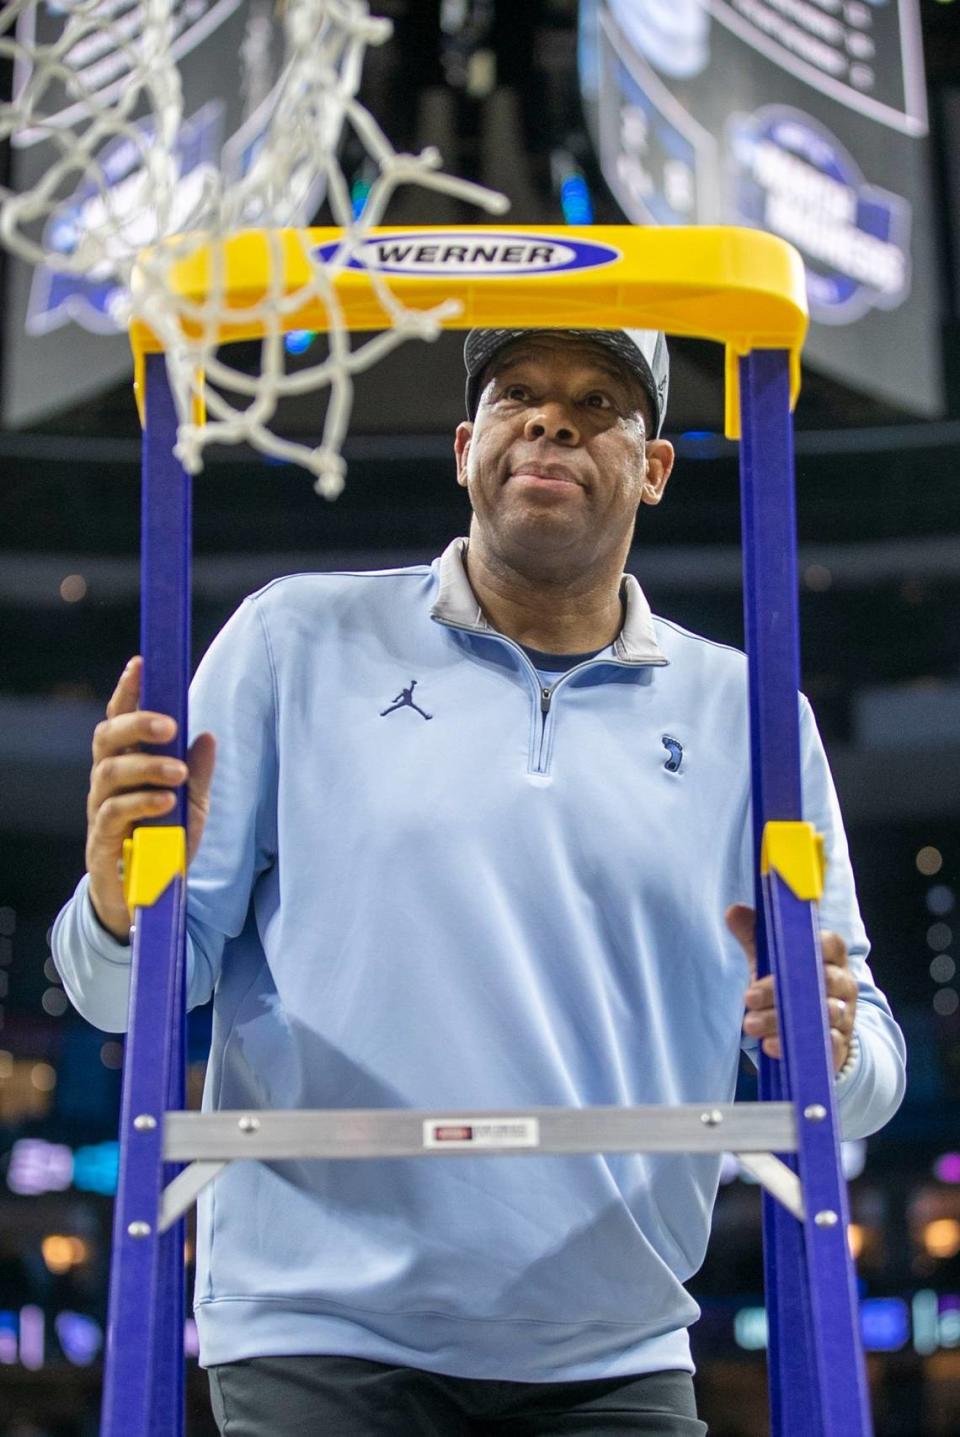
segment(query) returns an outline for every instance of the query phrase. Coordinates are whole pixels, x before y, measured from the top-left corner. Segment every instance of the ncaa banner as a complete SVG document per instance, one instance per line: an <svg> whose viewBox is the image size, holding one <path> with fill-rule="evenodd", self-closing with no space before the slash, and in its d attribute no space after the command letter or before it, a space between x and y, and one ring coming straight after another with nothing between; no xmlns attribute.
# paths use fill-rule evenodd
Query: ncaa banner
<svg viewBox="0 0 960 1437"><path fill-rule="evenodd" d="M791 242L804 259L812 327L804 355L815 367L883 400L925 416L943 412L943 388L937 280L932 235L926 100L917 0L581 0L579 66L585 113L605 179L628 219L641 224L736 224L762 228Z"/></svg>
<svg viewBox="0 0 960 1437"><path fill-rule="evenodd" d="M172 0L170 48L180 68L185 115L175 150L179 177L174 209L188 215L210 174L219 170L233 180L245 174L256 156L277 99L283 56L282 27L277 23L274 0ZM35 269L8 255L4 315L4 355L1 423L8 426L29 424L121 381L131 371L124 298L106 273L73 276L42 265ZM144 155L152 135L152 122L145 108L129 117L140 143L124 136L108 140L98 154L106 192L83 176L67 182L41 237L46 248L69 256L108 204L138 245L149 245L156 236L155 217L144 197ZM112 45L102 34L87 34L64 57L65 66L81 75L102 106L114 105L130 82L131 50L143 30L144 6L132 0L99 0L116 19L118 41ZM54 150L43 128L21 130L11 141L10 186L15 192L30 188L46 173ZM17 37L25 46L51 44L61 35L67 0L39 0L19 17ZM82 124L82 111L67 87L54 84L44 99L51 129ZM310 218L324 193L324 177L309 176L294 201L301 223ZM31 69L21 53L13 67L13 92L16 97L31 85Z"/></svg>

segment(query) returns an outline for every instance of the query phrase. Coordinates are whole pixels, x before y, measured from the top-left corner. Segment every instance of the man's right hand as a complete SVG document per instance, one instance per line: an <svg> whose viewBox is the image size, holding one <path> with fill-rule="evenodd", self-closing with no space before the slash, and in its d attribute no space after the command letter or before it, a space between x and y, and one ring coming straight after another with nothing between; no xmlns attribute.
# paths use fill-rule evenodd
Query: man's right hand
<svg viewBox="0 0 960 1437"><path fill-rule="evenodd" d="M124 840L147 818L156 818L172 811L175 804L175 789L188 782L187 865L199 847L209 809L209 797L215 757L215 741L211 733L198 734L190 748L187 765L168 756L142 752L140 744L169 744L177 732L173 717L137 709L143 660L137 655L127 665L108 704L105 717L93 732L93 762L87 806L86 868L90 876L90 898L99 921L121 941L129 941L131 918L124 899L120 865Z"/></svg>

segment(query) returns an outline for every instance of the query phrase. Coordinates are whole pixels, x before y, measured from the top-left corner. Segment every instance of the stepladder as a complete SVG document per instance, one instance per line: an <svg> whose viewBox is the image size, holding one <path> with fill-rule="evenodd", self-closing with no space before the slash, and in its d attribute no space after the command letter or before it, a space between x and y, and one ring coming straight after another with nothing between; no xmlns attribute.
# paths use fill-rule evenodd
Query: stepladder
<svg viewBox="0 0 960 1437"><path fill-rule="evenodd" d="M440 1154L428 1137L437 1124L525 1124L539 1153L671 1151L734 1152L762 1186L771 1430L778 1437L867 1437L872 1432L853 1268L847 1241L848 1214L819 942L818 902L823 884L822 844L803 816L798 696L799 655L791 404L806 312L790 264L766 284L783 301L784 319L778 332L764 309L762 344L731 328L729 295L744 286L742 265L730 265L731 234L749 247L770 237L748 232L703 232L695 238L719 299L703 333L727 344L728 414L733 403L740 435L741 491L758 976L775 975L783 1060L760 1059L760 1102L651 1107L464 1111L327 1110L184 1112L185 965L187 888L184 795L172 815L137 828L125 852L125 884L134 921L130 1005L120 1120L120 1176L115 1210L102 1422L102 1437L178 1437L184 1431L184 1214L203 1188L236 1159L429 1158ZM161 352L144 355L141 649L145 659L141 706L177 717L178 737L163 750L185 758L190 647L191 480L175 457L177 418ZM691 334L711 311L699 286L683 290L690 259L679 252L670 301L642 278L652 253L670 278L664 235L608 228L625 255L627 281L594 312L597 328L646 323ZM569 295L558 281L553 312L540 297L530 326L569 328ZM502 322L504 299L486 302L482 295L460 324ZM486 1155L517 1156L516 1142L487 1144ZM748 282L742 306L749 313L756 295Z"/></svg>

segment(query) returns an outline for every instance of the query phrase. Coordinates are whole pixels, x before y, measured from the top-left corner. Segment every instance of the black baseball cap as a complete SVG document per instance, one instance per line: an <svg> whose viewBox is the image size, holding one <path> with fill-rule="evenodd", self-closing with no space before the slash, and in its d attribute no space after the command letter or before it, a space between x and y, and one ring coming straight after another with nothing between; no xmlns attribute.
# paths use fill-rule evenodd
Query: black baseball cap
<svg viewBox="0 0 960 1437"><path fill-rule="evenodd" d="M464 359L467 372L466 391L466 405L468 416L473 421L479 403L482 375L488 364L502 348L524 337L545 333L571 336L597 344L614 354L640 382L650 400L654 417L654 434L660 435L665 415L669 382L669 359L665 337L663 332L648 330L557 329L559 330L529 329L473 329L467 334L464 347Z"/></svg>

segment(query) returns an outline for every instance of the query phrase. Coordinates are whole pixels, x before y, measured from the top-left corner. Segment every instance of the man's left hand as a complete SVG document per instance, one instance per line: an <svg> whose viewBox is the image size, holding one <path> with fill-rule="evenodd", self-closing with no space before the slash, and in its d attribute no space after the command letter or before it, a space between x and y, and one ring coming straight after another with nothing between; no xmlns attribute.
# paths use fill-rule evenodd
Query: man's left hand
<svg viewBox="0 0 960 1437"><path fill-rule="evenodd" d="M764 1053L773 1058L781 1058L773 974L758 980L756 970L756 914L753 908L743 904L734 904L725 913L727 927L743 948L750 967L751 981L745 995L746 1015L742 1029L747 1036L758 1038ZM857 983L849 968L846 946L842 938L834 932L821 931L820 936L834 1066L834 1071L839 1072L849 1057L858 993Z"/></svg>

